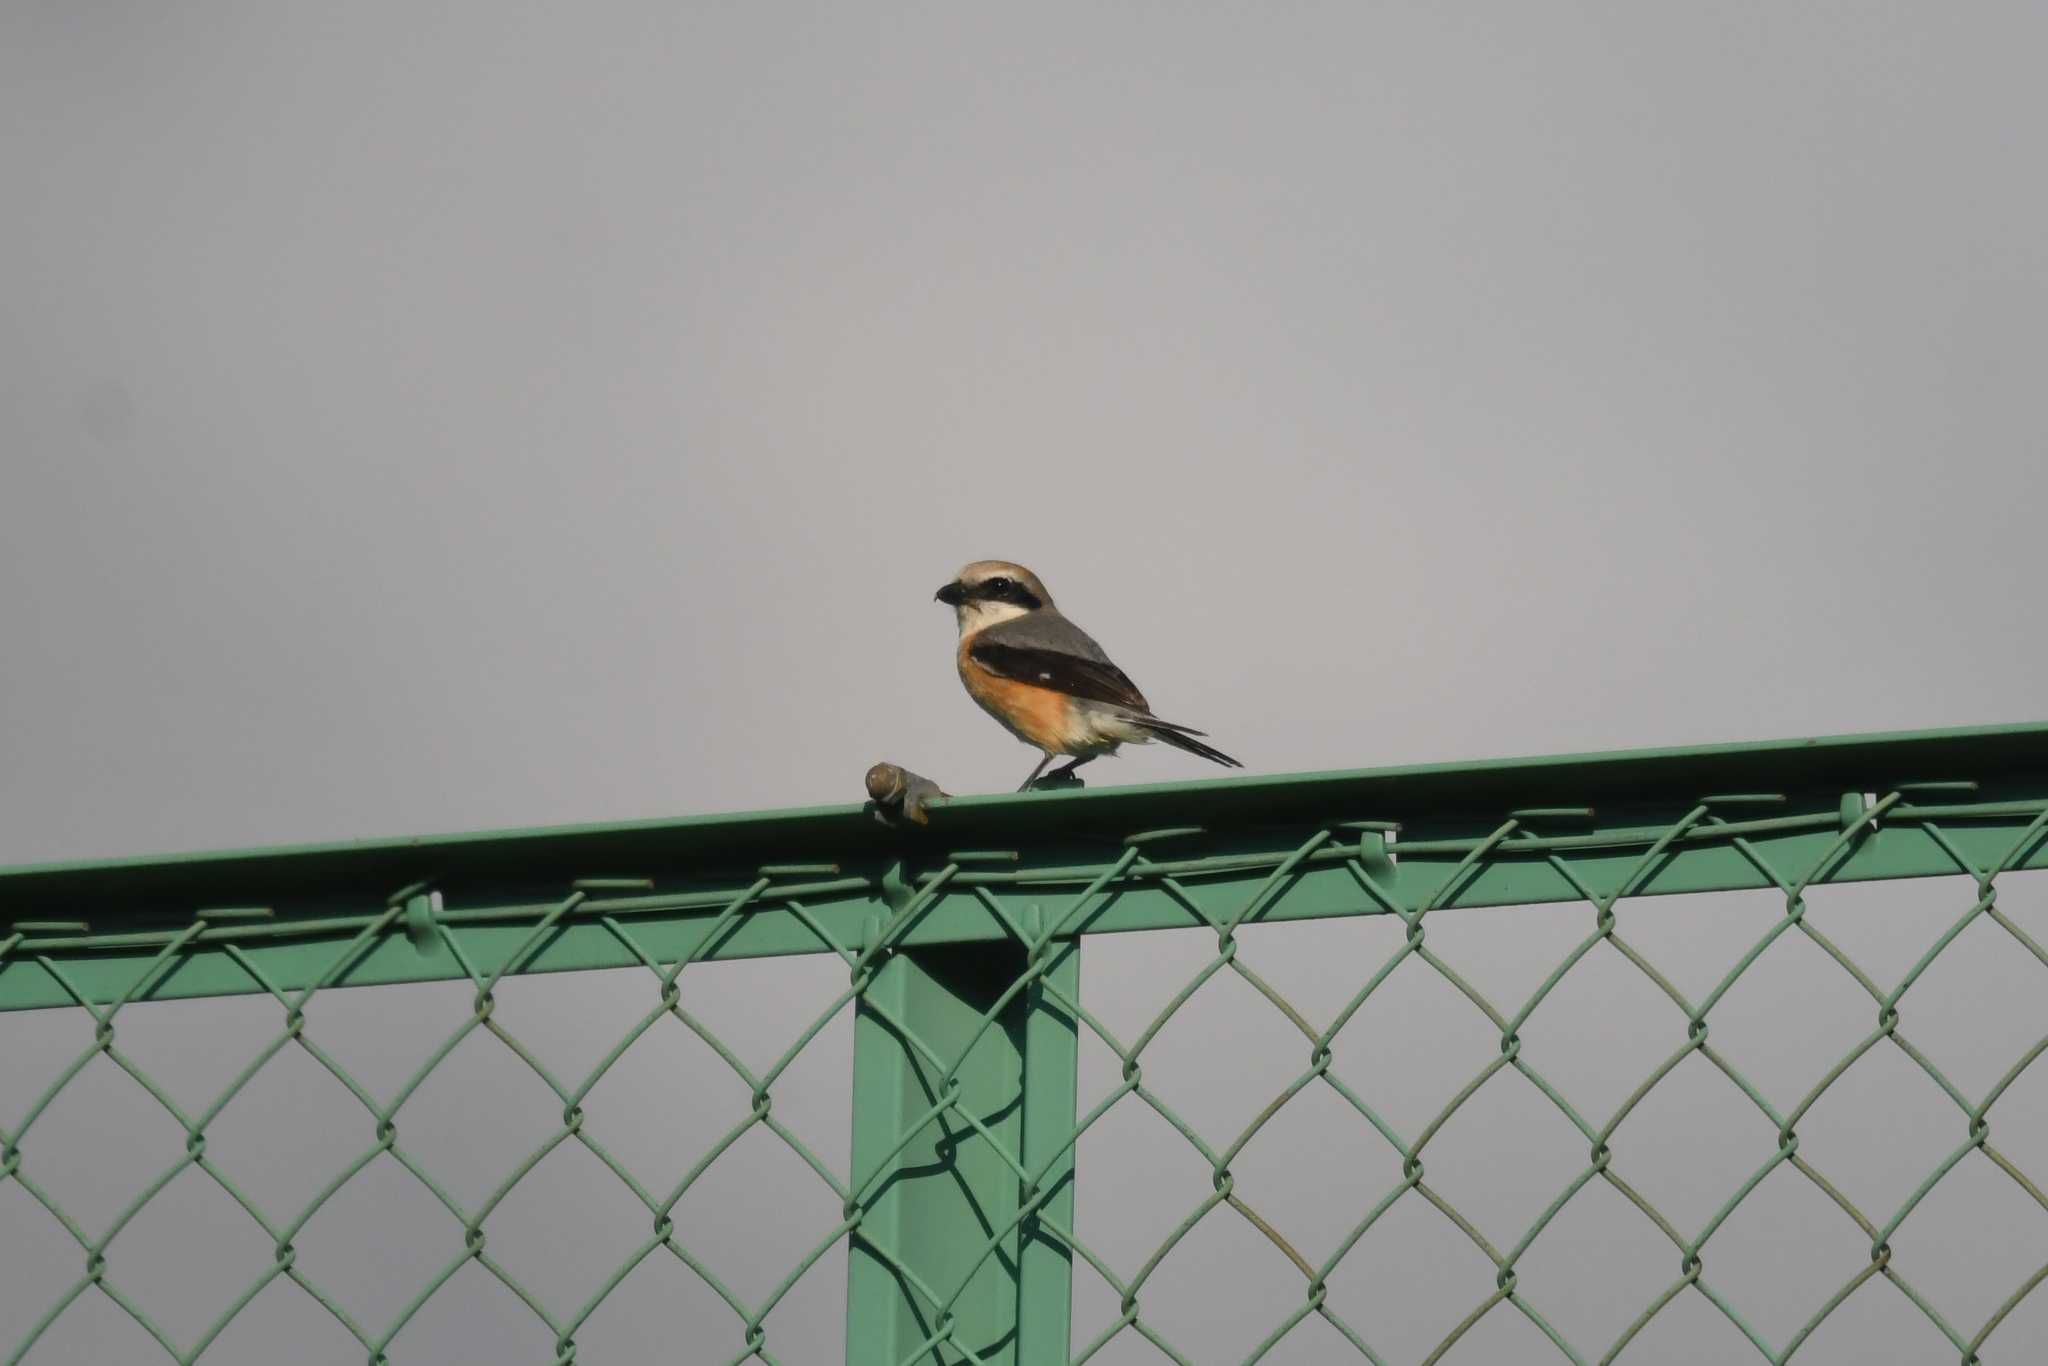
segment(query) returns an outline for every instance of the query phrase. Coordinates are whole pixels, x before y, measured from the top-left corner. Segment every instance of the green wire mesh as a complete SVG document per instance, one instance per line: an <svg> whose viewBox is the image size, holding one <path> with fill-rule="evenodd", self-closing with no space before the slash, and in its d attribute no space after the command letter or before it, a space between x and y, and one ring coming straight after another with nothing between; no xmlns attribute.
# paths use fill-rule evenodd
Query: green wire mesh
<svg viewBox="0 0 2048 1366"><path fill-rule="evenodd" d="M147 941L154 953L122 993L104 1000L80 980L99 943L75 924L19 921L0 938L0 1001L54 985L93 1021L92 1042L38 1094L0 1110L0 1174L46 1208L76 1244L80 1272L38 1315L6 1360L31 1362L50 1328L83 1295L105 1296L180 1363L201 1362L227 1326L275 1281L291 1282L349 1333L372 1365L400 1359L407 1324L471 1262L522 1302L559 1366L578 1360L577 1332L643 1261L672 1258L731 1309L725 1324L691 1324L691 1340L713 1360L778 1362L774 1313L829 1252L854 1246L893 1274L922 1329L900 1361L998 1363L1015 1351L963 1327L961 1301L987 1265L1014 1262L1021 1242L1057 1248L1116 1298L1115 1319L1064 1355L1076 1366L1136 1338L1177 1364L1207 1360L1201 1344L1174 1340L1145 1313L1146 1292L1163 1262L1208 1219L1240 1220L1299 1274L1298 1294L1243 1361L1263 1360L1313 1316L1374 1366L1390 1366L1372 1323L1345 1317L1330 1297L1331 1275L1394 1208L1425 1205L1483 1254L1495 1273L1423 1362L1443 1360L1489 1314L1521 1315L1565 1362L1625 1360L1645 1328L1683 1295L1703 1299L1769 1363L1788 1362L1864 1283L1882 1277L1970 1366L2048 1274L2048 1266L2015 1268L2008 1295L1980 1322L1952 1322L1893 1261L1916 1207L1973 1152L2009 1177L2012 1197L2048 1213L2048 1193L1994 1141L1996 1105L2048 1046L2036 1041L1981 1095L1964 1092L1912 1041L1908 992L1973 923L1995 924L2014 953L2048 970L2048 951L1998 906L2000 875L2038 863L2048 839L2048 803L1980 800L1972 783L1906 785L1831 812L1782 814L1779 794L1705 796L1668 824L1592 834L1556 832L1593 817L1583 808L1521 808L1476 836L1405 842L1387 819L1324 821L1250 851L1194 827L1136 831L1110 856L1046 868L1003 850L941 854L871 875L824 865L771 865L699 911L690 952L665 958L634 924L638 879L573 879L493 961L477 957L480 922L435 909L423 884L394 889L382 909L348 918L322 970L296 989L279 983L251 947L273 928L259 911L208 911ZM1792 1107L1781 1109L1715 1045L1711 1025L1729 992L1776 941L1792 934L1815 945L1870 998L1870 1029ZM681 1023L718 1054L752 1099L726 1132L668 1185L646 1185L586 1127L583 1101L634 1043L666 1017ZM1307 1258L1240 1187L1232 1165L1279 1113L1313 1087L1355 1111L1399 1160L1400 1172L1326 1257ZM1430 1179L1431 1142L1489 1080L1508 1069L1525 1078L1584 1140L1583 1165L1511 1243L1492 1240ZM307 1027L307 1006L389 940L430 935L459 965L472 987L471 1007L405 1084L381 1099L356 1079ZM458 1046L487 1033L545 1083L559 1107L551 1133L484 1199L465 1205L405 1145L405 1106ZM1861 1058L1895 1049L1953 1105L1954 1146L1896 1208L1860 1208L1800 1148L1800 1122ZM272 1262L188 1341L174 1341L121 1286L119 1237L140 1212L189 1169L202 1173L234 1200L273 1248ZM300 1263L295 1241L371 1162L388 1154L460 1228L462 1244L389 1320L362 1323ZM1868 1261L1831 1291L1791 1336L1773 1342L1744 1319L1712 1275L1716 1233L1782 1167L1811 1183L1868 1246ZM284 1050L302 1050L355 1098L366 1140L310 1201L292 1210L263 1208L208 1153L208 1127ZM1301 1036L1299 1065L1241 1131L1204 1135L1145 1081L1145 1052L1213 977L1227 972L1251 987ZM552 1151L573 1143L603 1164L646 1212L645 1236L588 1297L569 1305L514 1276L492 1252L491 1215ZM1482 1015L1499 1048L1425 1125L1403 1132L1345 1072L1346 1027L1411 958L1439 975ZM1523 1030L1565 978L1592 954L1617 954L1671 1003L1671 1050L1611 1114L1583 1114L1523 1049ZM105 1227L84 1228L36 1178L37 1121L70 1082L104 1055L170 1115L186 1138L144 1188ZM838 1171L776 1116L774 1090L794 1060L841 1014L856 1009L882 1024L914 1059L927 1100L881 1159ZM1776 1138L1704 1223L1681 1227L1631 1182L1626 1119L1693 1054L1728 1077ZM676 1208L733 1144L757 1130L773 1136L809 1170L840 1216L767 1294L746 1299L716 1275L703 1249L720 1231L679 1223ZM1670 1244L1673 1275L1611 1342L1570 1342L1522 1283L1520 1264L1560 1214L1594 1182L1620 1194ZM1974 901L1929 931L1927 949L1897 983L1880 983L1807 918L1807 892L1837 878L1879 829L1917 832L1976 888ZM278 1007L275 1031L259 1054L202 1110L183 1109L121 1046L128 1012L198 956L229 962ZM690 1006L690 973L771 908L844 966L844 986L766 1068L750 1068ZM1211 1177L1178 1224L1138 1265L1116 1264L1079 1238L1060 1198L1115 1200L1072 1173L1076 1148L1113 1110L1144 1106L1184 1139ZM1623 933L1617 904L1651 892L1689 850L1731 855L1783 899L1783 913L1709 992L1690 998ZM570 927L599 928L636 967L647 1005L637 1021L588 1073L558 1077L497 1017L497 988L535 965ZM1095 1039L1119 1061L1119 1084L1083 1101L1070 1135L1028 1159L996 1119L963 1100L962 1073L977 1044L1020 1010L1049 1013ZM1492 870L1546 868L1590 911L1583 935L1525 1000L1491 1001L1430 944L1430 926L1472 901ZM869 1223L906 1150L931 1134L994 1157L1010 1186L972 1255L935 1269ZM942 906L957 916L964 905L984 918L1018 970L960 1044L927 1039L872 989ZM1155 927L1178 923L1214 937L1214 953L1139 1033L1115 1035L1084 994L1061 985L1056 966L1092 933L1119 927L1119 905L1143 892ZM1405 934L1334 1015L1312 1020L1242 959L1240 930L1304 915L1390 915ZM819 907L850 894L876 908L853 921ZM1791 830L1812 837L1795 864L1771 840ZM1984 829L2003 832L1988 857Z"/></svg>
<svg viewBox="0 0 2048 1366"><path fill-rule="evenodd" d="M774 1135L810 1168L840 1204L851 1204L845 1181L771 1113L771 1087L795 1058L856 995L870 968L855 965L850 986L761 1074L752 1070L687 1008L678 982L690 959L663 965L644 955L625 926L610 916L601 920L642 963L651 980L651 1005L587 1075L556 1077L496 1016L495 988L596 891L620 889L613 879L585 879L534 924L518 952L489 972L473 963L457 935L442 925L435 929L475 986L472 1009L388 1100L379 1101L307 1030L306 1005L378 937L404 932L405 912L423 889L405 887L344 946L317 980L299 991L284 991L235 943L220 946L281 1009L280 1027L264 1048L203 1111L188 1113L118 1046L117 1016L177 964L210 922L203 916L165 945L130 991L102 1008L76 992L60 963L40 954L25 965L49 974L94 1018L94 1039L29 1106L19 1123L0 1133L0 1174L17 1182L61 1223L85 1255L83 1274L51 1303L7 1360L21 1361L76 1298L96 1289L133 1318L176 1362L199 1361L226 1327L273 1281L284 1277L301 1288L362 1345L371 1363L387 1362L386 1347L459 1270L473 1261L517 1296L551 1337L557 1362L576 1360L575 1331L645 1258L658 1253L678 1259L729 1305L740 1320L740 1347L732 1359L774 1360L761 1325L780 1299L852 1226L844 1223L806 1255L760 1305L747 1305L693 1252L671 1213L718 1158L756 1127ZM582 1101L633 1044L665 1016L676 1019L702 1039L748 1088L754 1103L671 1187L649 1190L585 1128ZM244 1289L192 1343L176 1344L109 1274L108 1248L141 1211L190 1167L204 1173L241 1207L274 1245L274 1264ZM648 1211L649 1235L586 1302L562 1316L490 1254L484 1225L492 1213L557 1146L577 1142L606 1166ZM399 1118L406 1104L460 1045L480 1031L498 1040L549 1088L560 1103L559 1124L483 1201L468 1209L401 1142ZM389 1322L360 1324L331 1293L298 1266L294 1238L367 1167L387 1153L460 1225L463 1245ZM372 1139L306 1205L288 1212L266 1212L207 1153L207 1128L281 1051L302 1048L359 1102ZM184 1147L103 1230L91 1235L33 1178L22 1153L38 1118L90 1061L103 1054L143 1087L187 1135ZM712 944L768 883L765 878L733 897L705 941ZM821 930L821 945L839 949ZM17 947L19 932L0 949Z"/></svg>
<svg viewBox="0 0 2048 1366"><path fill-rule="evenodd" d="M1476 845L1422 905L1411 910L1386 894L1359 858L1344 859L1361 892L1403 923L1404 941L1323 1026L1310 1022L1239 957L1237 931L1255 919L1290 869L1283 861L1258 897L1220 921L1185 898L1190 921L1215 934L1217 951L1133 1040L1121 1041L1077 1002L1066 1003L1123 1063L1123 1083L1089 1111L1083 1130L1129 1098L1151 1108L1197 1149L1213 1174L1213 1188L1140 1266L1122 1275L1076 1243L1074 1247L1118 1295L1122 1314L1074 1354L1078 1364L1126 1333L1139 1334L1175 1363L1204 1359L1192 1346L1175 1343L1141 1316L1141 1291L1165 1258L1205 1220L1227 1206L1281 1253L1303 1277L1303 1300L1273 1326L1244 1361L1260 1361L1311 1315L1319 1316L1366 1361L1383 1363L1367 1325L1348 1323L1329 1301L1328 1281L1340 1262L1402 1200L1426 1201L1496 1268L1494 1282L1422 1360L1438 1362L1480 1321L1505 1303L1528 1320L1566 1361L1614 1361L1680 1294L1697 1293L1741 1333L1764 1362L1786 1362L1867 1280L1881 1275L1970 1363L2003 1321L2048 1275L2048 1264L2017 1276L2010 1294L1980 1324L1954 1325L1892 1264L1892 1239L1917 1206L1973 1150L2011 1178L2014 1193L2048 1213L2048 1194L1991 1142L1991 1108L2048 1047L2047 1037L2029 1047L1979 1099L1971 1100L1912 1042L1903 1028L1900 1001L1941 953L1981 916L2009 935L2013 950L2048 968L2048 952L1997 906L1996 877L2041 840L2048 815L2037 817L2003 861L1976 867L1935 824L1925 827L1978 887L1974 901L1944 925L1901 981L1885 990L1806 918L1805 892L1825 880L1861 827L1853 825L1812 867L1776 869L1738 834L1729 838L1784 897L1784 913L1700 1000L1689 999L1617 930L1616 903L1641 889L1675 838L1730 824L1709 801L1660 834L1613 890L1598 893L1548 856L1579 887L1593 915L1586 933L1527 998L1503 1010L1428 946L1427 919L1449 907L1487 859L1533 837L1525 821L1509 820ZM1325 1086L1368 1123L1401 1159L1402 1178L1365 1211L1328 1257L1312 1262L1236 1190L1231 1164L1291 1101L1309 1086ZM1709 1015L1773 943L1788 932L1804 935L1847 973L1872 1002L1874 1026L1789 1109L1782 1112L1710 1041ZM1306 1044L1305 1065L1243 1129L1212 1145L1144 1083L1141 1054L1212 976L1233 971L1285 1018ZM1587 1141L1585 1163L1511 1245L1499 1247L1427 1180L1425 1150L1450 1120L1503 1068L1523 1075ZM1957 1142L1899 1206L1864 1212L1799 1152L1798 1123L1867 1052L1884 1045L1897 1049L1937 1085L1956 1109ZM1790 1338L1773 1345L1748 1323L1706 1273L1708 1245L1736 1210L1782 1165L1811 1182L1868 1241L1869 1261L1829 1294ZM1484 1015L1500 1048L1420 1130L1404 1137L1341 1075L1336 1047L1344 1027L1410 957L1428 966ZM1705 1222L1687 1234L1630 1183L1613 1143L1623 1122L1693 1053L1702 1056L1737 1087L1775 1131L1777 1143ZM1676 1008L1676 1046L1611 1114L1587 1118L1523 1055L1521 1030L1567 974L1604 945L1643 975ZM1572 1200L1596 1179L1625 1197L1673 1246L1677 1274L1610 1343L1573 1343L1564 1338L1520 1286L1517 1265ZM1323 830L1293 851L1296 860L1327 846L1332 834ZM1873 823L1902 800L1894 792L1858 820Z"/></svg>

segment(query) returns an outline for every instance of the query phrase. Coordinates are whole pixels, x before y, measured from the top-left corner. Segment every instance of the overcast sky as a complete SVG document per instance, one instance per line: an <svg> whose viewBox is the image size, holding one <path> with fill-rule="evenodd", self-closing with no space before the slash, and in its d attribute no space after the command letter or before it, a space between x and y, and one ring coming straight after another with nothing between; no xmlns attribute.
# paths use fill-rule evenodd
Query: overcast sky
<svg viewBox="0 0 2048 1366"><path fill-rule="evenodd" d="M2040 718L2048 650L2036 619L2048 446L2048 183L2042 176L2048 9L2038 4L933 6L0 3L0 784L0 863L857 800L862 770L886 757L964 791L1011 789L1035 759L970 705L952 672L953 622L930 595L970 558L1025 561L1170 718L1200 727L1257 773ZM1094 784L1211 777L1198 759L1155 746L1089 768ZM1106 949L1089 982L1152 981L1153 959ZM0 1125L23 1109L21 1079L0 1087ZM1923 947L1940 926L1901 916L1899 934Z"/></svg>

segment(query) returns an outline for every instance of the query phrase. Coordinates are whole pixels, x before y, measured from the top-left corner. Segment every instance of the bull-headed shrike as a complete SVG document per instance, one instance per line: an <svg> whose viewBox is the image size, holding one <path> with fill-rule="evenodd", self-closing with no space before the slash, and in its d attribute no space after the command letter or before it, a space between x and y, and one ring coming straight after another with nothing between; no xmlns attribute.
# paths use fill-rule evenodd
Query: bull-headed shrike
<svg viewBox="0 0 2048 1366"><path fill-rule="evenodd" d="M955 608L959 629L957 669L970 697L1020 740L1044 753L1019 791L1029 790L1056 754L1072 757L1048 777L1058 778L1123 745L1160 741L1228 767L1243 767L1238 761L1201 741L1202 732L1154 717L1148 701L1094 640L1061 613L1037 575L1016 563L988 559L966 565L934 598Z"/></svg>

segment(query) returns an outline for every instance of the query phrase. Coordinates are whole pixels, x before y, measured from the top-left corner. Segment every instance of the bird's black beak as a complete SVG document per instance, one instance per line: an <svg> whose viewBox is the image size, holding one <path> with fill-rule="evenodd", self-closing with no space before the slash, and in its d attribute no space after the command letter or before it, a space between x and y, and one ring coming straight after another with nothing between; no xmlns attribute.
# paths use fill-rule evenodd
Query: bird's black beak
<svg viewBox="0 0 2048 1366"><path fill-rule="evenodd" d="M935 600L956 607L963 601L964 593L961 585L957 581L946 584L935 593Z"/></svg>

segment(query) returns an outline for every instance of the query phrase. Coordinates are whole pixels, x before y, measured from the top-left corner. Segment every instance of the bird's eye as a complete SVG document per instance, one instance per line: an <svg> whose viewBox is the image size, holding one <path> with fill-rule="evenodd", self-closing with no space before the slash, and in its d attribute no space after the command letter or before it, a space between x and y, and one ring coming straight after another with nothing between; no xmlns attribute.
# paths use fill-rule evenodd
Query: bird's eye
<svg viewBox="0 0 2048 1366"><path fill-rule="evenodd" d="M984 588L992 593L999 594L1006 593L1015 586L1013 580L1007 577L997 576L984 581Z"/></svg>

